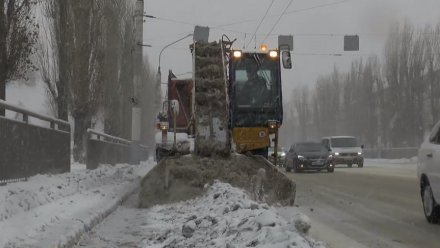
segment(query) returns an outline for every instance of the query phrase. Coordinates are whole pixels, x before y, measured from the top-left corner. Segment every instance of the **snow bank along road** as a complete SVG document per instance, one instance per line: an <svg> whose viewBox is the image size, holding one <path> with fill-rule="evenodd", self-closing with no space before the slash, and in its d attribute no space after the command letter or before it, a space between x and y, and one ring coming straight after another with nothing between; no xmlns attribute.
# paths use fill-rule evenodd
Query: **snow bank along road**
<svg viewBox="0 0 440 248"><path fill-rule="evenodd" d="M126 165L108 166L101 166L94 170L86 170L84 165L72 165L72 173L52 175L38 175L30 178L25 182L11 183L0 187L0 247L30 247L34 248L39 247L43 248L56 247L69 247L78 240L80 236L98 223L120 205L121 200L129 195L138 187L140 178L148 172L154 165L153 160L137 166Z"/></svg>
<svg viewBox="0 0 440 248"><path fill-rule="evenodd" d="M309 219L294 208L290 208L291 212L296 211L293 217L286 221L275 209L265 204L254 202L241 190L220 182L217 182L207 188L207 192L203 196L192 200L166 205L160 205L147 209L136 209L137 201L135 194L130 199L81 240L77 247L104 248L110 247L181 248L197 247L230 248L252 247L267 248L325 248L322 244L314 241L304 235L304 231L310 228Z"/></svg>
<svg viewBox="0 0 440 248"><path fill-rule="evenodd" d="M311 234L316 238L325 241L329 247L402 247L435 248L440 247L440 225L434 225L428 224L424 217L416 173L416 163L409 160L392 161L388 160L367 160L363 168L349 168L337 167L334 173L312 173L289 174L297 183L297 195L296 202L301 210L311 218L312 222Z"/></svg>
<svg viewBox="0 0 440 248"><path fill-rule="evenodd" d="M298 208L291 208L289 219L284 219L273 207L253 201L241 190L226 184L218 182L206 187L206 192L203 196L189 201L143 209L137 209L136 191L142 177L156 165L152 160L138 165L102 165L94 170L86 170L84 165L73 165L70 173L51 175L36 175L25 182L11 183L0 187L0 247L11 248L21 247L38 248L72 247L77 244L81 247L167 247L171 248L204 247L235 248L247 246L265 248L291 247L304 248L323 248L322 243L313 241L306 234L310 227L309 218L298 212ZM122 201L125 205L119 206Z"/></svg>

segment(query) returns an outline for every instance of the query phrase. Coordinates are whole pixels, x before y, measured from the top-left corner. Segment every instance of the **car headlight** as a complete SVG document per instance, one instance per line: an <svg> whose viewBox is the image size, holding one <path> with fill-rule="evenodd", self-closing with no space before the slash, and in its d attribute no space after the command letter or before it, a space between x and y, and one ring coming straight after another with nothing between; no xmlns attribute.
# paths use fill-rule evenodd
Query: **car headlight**
<svg viewBox="0 0 440 248"><path fill-rule="evenodd" d="M362 155L362 152L358 152L358 155Z"/></svg>
<svg viewBox="0 0 440 248"><path fill-rule="evenodd" d="M339 152L335 152L334 154L335 156L339 156L341 154Z"/></svg>

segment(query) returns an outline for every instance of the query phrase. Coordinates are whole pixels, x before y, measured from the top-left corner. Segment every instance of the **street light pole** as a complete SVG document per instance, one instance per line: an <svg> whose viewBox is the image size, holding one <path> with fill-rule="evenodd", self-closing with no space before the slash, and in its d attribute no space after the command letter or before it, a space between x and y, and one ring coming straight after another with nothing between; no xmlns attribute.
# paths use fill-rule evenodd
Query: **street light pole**
<svg viewBox="0 0 440 248"><path fill-rule="evenodd" d="M141 113L142 113L140 104L141 104L140 96L142 87L142 79L141 75L143 63L143 46L138 44L143 44L143 22L144 4L144 0L136 0L135 19L135 45L133 56L134 71L133 75L134 79L133 84L132 112L131 125L131 140L133 141L131 147L131 160L130 158L132 164L139 164L140 160L140 152L141 130Z"/></svg>
<svg viewBox="0 0 440 248"><path fill-rule="evenodd" d="M161 58L162 54L166 48L167 48L189 37L193 36L193 34L187 34L187 35L169 44L162 48L161 52L160 50L159 59L158 70L158 74L161 75Z"/></svg>

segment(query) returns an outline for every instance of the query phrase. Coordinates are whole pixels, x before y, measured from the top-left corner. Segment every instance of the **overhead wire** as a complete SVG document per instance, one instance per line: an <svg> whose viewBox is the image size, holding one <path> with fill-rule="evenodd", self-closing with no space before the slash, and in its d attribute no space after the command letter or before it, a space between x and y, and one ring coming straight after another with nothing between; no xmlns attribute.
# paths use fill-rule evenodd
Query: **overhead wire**
<svg viewBox="0 0 440 248"><path fill-rule="evenodd" d="M341 1L324 4L322 4L310 7L292 10L285 13L288 15L293 14L320 8L327 7L335 5L338 5L347 2L354 1L356 0L343 0ZM241 24L258 21L260 19L254 19L256 18L252 19L249 19L238 21L220 25L215 26L212 28L224 28L224 27L236 25ZM279 15L270 15L265 18L272 18L279 17Z"/></svg>
<svg viewBox="0 0 440 248"><path fill-rule="evenodd" d="M348 2L353 1L355 0L343 0L341 1L335 2L324 4L314 6L306 8L295 10L290 11L286 12L286 15L288 15L305 11L307 11L319 8L333 6L333 5L337 5Z"/></svg>
<svg viewBox="0 0 440 248"><path fill-rule="evenodd" d="M249 46L251 43L254 38L256 43L256 34L261 25L265 19L267 15L272 7L275 1L276 0L272 0L264 15L261 19L254 32L253 36L251 36L251 38L247 46Z"/></svg>
<svg viewBox="0 0 440 248"><path fill-rule="evenodd" d="M293 0L290 0L288 4L273 26L272 27L263 40L262 42L263 44L266 40L271 34L282 18L287 12L288 8L290 7L293 2Z"/></svg>
<svg viewBox="0 0 440 248"><path fill-rule="evenodd" d="M216 30L225 31L242 34L250 34L252 33L235 30L227 29L224 28L224 27L236 25L250 22L254 22L260 20L259 18L255 19L249 19L230 23L214 26L209 28ZM283 15L287 15L315 9L337 5L356 0L344 0L336 2L335 2L313 6L311 7L288 11ZM193 27L199 25L199 24L168 18L162 17L158 17L154 16L153 20L160 20L184 25L193 26ZM278 15L267 15L264 19L276 17L281 17ZM260 34L255 34L258 35Z"/></svg>

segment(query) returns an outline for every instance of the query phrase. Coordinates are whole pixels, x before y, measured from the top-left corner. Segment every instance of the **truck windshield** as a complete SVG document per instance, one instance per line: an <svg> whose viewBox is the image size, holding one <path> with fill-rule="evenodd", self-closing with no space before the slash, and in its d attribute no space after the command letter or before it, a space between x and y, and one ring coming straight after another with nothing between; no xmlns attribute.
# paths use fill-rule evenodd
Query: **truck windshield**
<svg viewBox="0 0 440 248"><path fill-rule="evenodd" d="M278 83L278 60L270 60L266 54L249 54L236 63L234 74L235 79L233 84L236 100L237 107L242 108L260 108L271 107L276 103L279 96Z"/></svg>
<svg viewBox="0 0 440 248"><path fill-rule="evenodd" d="M346 137L348 138L332 138L331 141L331 146L334 147L356 147L358 146L357 141L356 139L351 137Z"/></svg>

